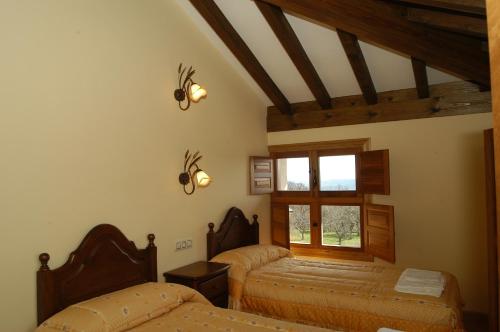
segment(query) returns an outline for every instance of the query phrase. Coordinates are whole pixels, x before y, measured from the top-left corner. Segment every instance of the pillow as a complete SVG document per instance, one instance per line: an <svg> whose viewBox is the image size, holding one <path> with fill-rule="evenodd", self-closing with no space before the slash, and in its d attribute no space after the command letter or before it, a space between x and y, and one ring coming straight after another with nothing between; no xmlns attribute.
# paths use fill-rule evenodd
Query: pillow
<svg viewBox="0 0 500 332"><path fill-rule="evenodd" d="M252 245L226 251L214 257L211 261L229 264L239 264L245 267L248 272L261 266L284 257L291 257L292 255L288 249L273 245Z"/></svg>
<svg viewBox="0 0 500 332"><path fill-rule="evenodd" d="M145 283L101 296L73 305L56 314L41 324L36 331L95 332L118 332L132 328L172 310L187 301L209 303L203 296L194 290L182 285L166 283Z"/></svg>
<svg viewBox="0 0 500 332"><path fill-rule="evenodd" d="M243 292L243 287L247 274L252 270L283 257L291 257L293 256L288 249L272 245L251 245L230 250L223 252L211 259L212 262L230 264L231 266L228 272L229 304L229 308L237 310L240 310L240 302Z"/></svg>

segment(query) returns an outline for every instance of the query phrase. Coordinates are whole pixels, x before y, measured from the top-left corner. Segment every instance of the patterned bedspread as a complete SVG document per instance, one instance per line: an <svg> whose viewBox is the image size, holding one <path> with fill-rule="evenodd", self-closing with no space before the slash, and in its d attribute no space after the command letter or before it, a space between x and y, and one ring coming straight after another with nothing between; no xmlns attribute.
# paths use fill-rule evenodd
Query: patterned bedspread
<svg viewBox="0 0 500 332"><path fill-rule="evenodd" d="M263 317L243 312L215 307L197 291L181 285L165 283L146 283L94 298L71 306L53 316L44 322L37 328L35 332L53 332L57 331L72 332L119 332L123 331L142 332L254 332L260 331L303 332L326 332L327 330Z"/></svg>
<svg viewBox="0 0 500 332"><path fill-rule="evenodd" d="M446 287L440 298L395 292L394 287L402 271L398 268L370 263L344 262L329 262L311 261L287 257L283 254L281 258L262 260L260 264L243 263L253 249L249 247L237 253L225 252L220 255L224 258L216 257L215 261L231 263L236 270L230 272L230 291L237 291L232 294L233 305L244 311L258 313L274 317L341 330L370 332L385 327L406 331L462 331L461 308L461 299L456 279L452 275L445 273ZM261 245L258 249L253 246L257 251L270 250ZM243 265L247 267L246 273L242 273Z"/></svg>

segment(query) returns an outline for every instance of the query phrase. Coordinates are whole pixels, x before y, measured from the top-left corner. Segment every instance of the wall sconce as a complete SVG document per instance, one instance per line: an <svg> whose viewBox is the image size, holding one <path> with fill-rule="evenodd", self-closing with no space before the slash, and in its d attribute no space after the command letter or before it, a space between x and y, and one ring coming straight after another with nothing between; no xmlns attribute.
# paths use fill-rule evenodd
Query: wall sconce
<svg viewBox="0 0 500 332"><path fill-rule="evenodd" d="M181 110L187 110L190 106L191 102L197 103L201 98L205 98L207 95L207 91L198 84L191 79L195 72L190 65L189 69L186 71L187 66L183 68L182 62L178 69L179 79L178 77L179 88L174 91L174 97L178 102ZM187 101L183 107L183 103L186 99Z"/></svg>
<svg viewBox="0 0 500 332"><path fill-rule="evenodd" d="M207 187L211 182L211 177L205 172L198 167L197 162L203 157L197 152L191 155L188 149L185 154L184 168L184 172L179 175L179 181L184 187L184 191L188 196L194 193L196 187ZM189 191L186 188L190 185L191 187Z"/></svg>

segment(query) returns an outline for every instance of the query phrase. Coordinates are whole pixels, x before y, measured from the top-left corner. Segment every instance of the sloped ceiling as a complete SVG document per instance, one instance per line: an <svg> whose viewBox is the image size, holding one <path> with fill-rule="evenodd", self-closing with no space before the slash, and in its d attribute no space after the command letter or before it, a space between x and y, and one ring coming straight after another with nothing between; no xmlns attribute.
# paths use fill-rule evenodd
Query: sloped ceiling
<svg viewBox="0 0 500 332"><path fill-rule="evenodd" d="M253 1L247 0L215 0L217 4L247 44L273 80L291 103L315 100L301 76ZM336 97L362 94L360 89L337 34L334 30L291 15L285 14L326 87L331 97ZM395 90L416 87L411 62L409 58L373 45L359 41L377 92ZM264 102L268 106L273 105L269 99L188 0L176 0L185 11L199 29L221 53L231 66L243 77L250 87ZM460 80L458 78L440 71L427 67L429 85Z"/></svg>

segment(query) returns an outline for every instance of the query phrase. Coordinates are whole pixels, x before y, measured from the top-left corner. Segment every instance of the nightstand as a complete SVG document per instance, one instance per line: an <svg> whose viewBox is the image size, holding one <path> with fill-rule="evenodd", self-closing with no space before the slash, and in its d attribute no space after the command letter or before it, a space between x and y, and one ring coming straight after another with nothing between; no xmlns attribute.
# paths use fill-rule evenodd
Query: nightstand
<svg viewBox="0 0 500 332"><path fill-rule="evenodd" d="M228 304L228 280L227 271L231 265L219 263L200 261L195 263L178 268L164 273L165 281L168 282L181 284L192 288L198 291L202 294L214 305L220 307L227 308Z"/></svg>

